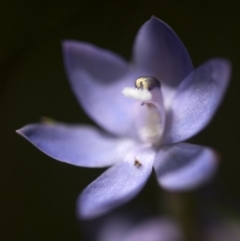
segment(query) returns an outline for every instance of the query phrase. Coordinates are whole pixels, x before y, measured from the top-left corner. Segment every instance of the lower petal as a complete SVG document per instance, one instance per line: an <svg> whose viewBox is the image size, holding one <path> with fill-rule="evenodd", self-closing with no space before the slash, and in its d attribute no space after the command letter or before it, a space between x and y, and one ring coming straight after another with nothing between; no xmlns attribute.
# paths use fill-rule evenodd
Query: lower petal
<svg viewBox="0 0 240 241"><path fill-rule="evenodd" d="M115 138L97 130L98 129L85 125L69 125L57 123L51 124L30 124L18 130L17 132L46 154L53 158L63 162L78 166L87 167L103 167L108 166L122 159L127 151L135 145L135 144L132 140L124 138Z"/></svg>
<svg viewBox="0 0 240 241"><path fill-rule="evenodd" d="M125 157L122 161L110 168L99 177L86 188L80 196L78 202L77 206L78 210L78 214L83 218L93 218L105 213L118 206L125 203L136 195L143 187L152 171L152 166L155 153L152 149L142 147L138 147L131 150Z"/></svg>
<svg viewBox="0 0 240 241"><path fill-rule="evenodd" d="M200 186L212 178L216 170L218 162L216 153L212 149L205 147L190 144L186 143L180 143L172 145L163 147L157 154L154 161L154 166L159 184L165 189L172 191L176 191L191 190L196 188Z"/></svg>

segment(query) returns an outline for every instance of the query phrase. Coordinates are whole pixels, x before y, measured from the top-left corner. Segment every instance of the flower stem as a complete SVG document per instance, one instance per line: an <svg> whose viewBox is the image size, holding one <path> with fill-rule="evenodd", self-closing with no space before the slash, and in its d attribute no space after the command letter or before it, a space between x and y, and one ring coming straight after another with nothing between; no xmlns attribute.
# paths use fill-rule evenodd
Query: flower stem
<svg viewBox="0 0 240 241"><path fill-rule="evenodd" d="M186 241L202 241L201 237L199 236L197 220L197 204L195 200L194 193L175 193L165 192L163 196L163 205L164 209L167 213L169 215L173 217L178 221L180 225Z"/></svg>

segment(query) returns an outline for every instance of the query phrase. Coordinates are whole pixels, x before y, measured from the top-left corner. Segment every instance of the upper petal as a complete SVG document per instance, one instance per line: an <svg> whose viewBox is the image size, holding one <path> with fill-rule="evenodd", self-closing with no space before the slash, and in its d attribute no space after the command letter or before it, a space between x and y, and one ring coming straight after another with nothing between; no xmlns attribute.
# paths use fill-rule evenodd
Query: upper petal
<svg viewBox="0 0 240 241"><path fill-rule="evenodd" d="M227 88L230 79L231 71L230 63L224 59L213 59L208 61L194 71L181 83L173 100L169 117L167 121L168 125L166 131L166 136L165 143L171 143L185 140L191 137L200 131L210 122L222 100Z"/></svg>
<svg viewBox="0 0 240 241"><path fill-rule="evenodd" d="M59 161L79 166L88 167L101 167L108 166L122 159L126 152L135 145L132 140L126 139L114 138L99 131L95 128L88 126L67 125L54 123L55 124L30 124L18 130L17 132L46 154Z"/></svg>
<svg viewBox="0 0 240 241"><path fill-rule="evenodd" d="M191 144L185 143L178 143L172 145L166 146L160 149L155 158L154 162L154 166L159 184L164 188L171 191L175 191L190 190L194 189L198 187L210 179L214 174L218 163L216 154L213 150L209 148Z"/></svg>
<svg viewBox="0 0 240 241"><path fill-rule="evenodd" d="M189 55L185 47L179 38L176 34L167 24L160 20L155 17L153 17L143 25L137 35L134 46L133 60L137 67L151 76L158 78L163 85L163 95L166 103L170 98L174 90L185 77L193 70L193 66Z"/></svg>
<svg viewBox="0 0 240 241"><path fill-rule="evenodd" d="M142 188L146 182L152 170L152 165L155 153L153 150L146 148L140 147L136 149L135 148L130 151L129 152L122 161L110 168L99 177L86 188L80 196L78 202L78 206L77 206L79 215L83 218L93 218L102 214L103 214L120 205L123 204L135 196Z"/></svg>
<svg viewBox="0 0 240 241"><path fill-rule="evenodd" d="M100 125L107 130L118 135L123 135L128 133L131 120L131 108L132 100L123 96L122 89L127 86L134 86L135 76L130 75L128 65L123 59L109 51L101 49L86 43L71 41L66 41L63 45L64 58L66 71L73 91L86 112Z"/></svg>

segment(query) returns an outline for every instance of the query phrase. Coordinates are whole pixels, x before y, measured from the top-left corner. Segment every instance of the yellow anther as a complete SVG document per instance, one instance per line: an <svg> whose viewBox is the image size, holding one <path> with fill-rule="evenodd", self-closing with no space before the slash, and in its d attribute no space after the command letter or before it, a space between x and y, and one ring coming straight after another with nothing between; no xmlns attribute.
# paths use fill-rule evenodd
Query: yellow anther
<svg viewBox="0 0 240 241"><path fill-rule="evenodd" d="M158 87L158 88L160 87L160 83L159 80L154 77L139 77L135 82L135 84L136 88L141 89L152 90L154 88Z"/></svg>

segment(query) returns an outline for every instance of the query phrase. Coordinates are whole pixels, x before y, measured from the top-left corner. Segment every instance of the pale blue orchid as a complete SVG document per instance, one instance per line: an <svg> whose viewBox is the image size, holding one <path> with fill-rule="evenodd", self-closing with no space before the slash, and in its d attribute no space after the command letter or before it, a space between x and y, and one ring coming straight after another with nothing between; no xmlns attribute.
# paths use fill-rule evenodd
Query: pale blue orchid
<svg viewBox="0 0 240 241"><path fill-rule="evenodd" d="M66 69L72 89L81 105L86 112L104 131L88 125L70 125L59 123L48 123L30 124L16 131L42 151L53 158L66 163L84 167L111 167L95 180L83 191L78 200L78 213L85 218L96 217L126 202L135 196L143 188L154 167L159 185L167 190L174 191L193 190L212 178L218 163L217 154L210 148L183 142L200 132L211 120L223 98L229 82L231 70L230 64L227 60L219 58L210 60L194 70L189 54L180 39L168 25L154 16L141 27L136 37L133 49L133 57L130 64L114 53L83 42L67 41L63 43L63 49Z"/></svg>

